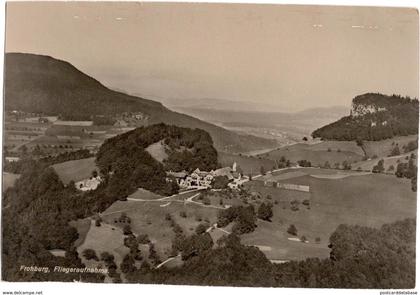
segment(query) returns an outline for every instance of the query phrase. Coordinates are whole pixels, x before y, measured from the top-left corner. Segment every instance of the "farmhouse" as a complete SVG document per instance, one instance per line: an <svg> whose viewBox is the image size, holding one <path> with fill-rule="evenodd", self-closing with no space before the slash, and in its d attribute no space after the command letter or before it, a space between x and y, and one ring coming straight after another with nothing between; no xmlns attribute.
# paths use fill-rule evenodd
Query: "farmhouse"
<svg viewBox="0 0 420 295"><path fill-rule="evenodd" d="M87 179L80 181L76 182L75 185L75 186L78 190L85 191L95 190L102 181L102 178L99 176L95 176L97 177L91 177Z"/></svg>
<svg viewBox="0 0 420 295"><path fill-rule="evenodd" d="M228 185L230 188L237 189L241 183L242 175L236 171L236 163L231 167L226 167L213 170L209 172L201 170L197 168L190 175L186 171L180 172L167 172L167 175L175 178L178 184L181 188L188 189L200 187L210 188L213 180L217 176L225 176L229 179L230 183Z"/></svg>

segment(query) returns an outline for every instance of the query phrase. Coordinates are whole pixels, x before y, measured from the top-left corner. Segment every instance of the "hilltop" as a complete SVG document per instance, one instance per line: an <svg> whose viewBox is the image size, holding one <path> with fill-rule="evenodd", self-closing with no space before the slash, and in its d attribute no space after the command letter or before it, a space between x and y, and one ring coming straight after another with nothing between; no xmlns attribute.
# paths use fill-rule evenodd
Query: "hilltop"
<svg viewBox="0 0 420 295"><path fill-rule="evenodd" d="M355 97L352 102L352 108L349 116L346 116L335 122L315 130L311 135L315 138L320 138L324 140L338 140L342 141L359 140L363 140L376 141L394 137L395 136L402 136L418 134L418 123L419 113L418 109L419 105L417 99L395 95L390 96L377 93L368 93Z"/></svg>
<svg viewBox="0 0 420 295"><path fill-rule="evenodd" d="M241 152L261 149L274 146L276 141L248 135L241 135L181 113L171 111L158 102L111 90L93 78L81 72L70 63L47 56L21 53L7 53L5 57L5 111L11 111L16 110L24 112L58 116L65 120L91 120L94 116L105 117L111 117L126 112L138 112L143 114L144 119L141 124L147 125L163 123L185 127L193 127L205 130L212 136L216 149L231 152Z"/></svg>
<svg viewBox="0 0 420 295"><path fill-rule="evenodd" d="M145 127L141 127L106 140L99 150L96 156L96 163L103 175L110 175L108 187L115 195L123 196L132 193L139 187L164 195L170 195L178 191L178 187L175 182L167 181L166 171L191 171L197 168L207 171L217 168L217 152L214 148L212 140L209 134L203 130L184 128L162 124L157 124ZM162 162L152 156L148 147L159 142L163 144L167 157Z"/></svg>

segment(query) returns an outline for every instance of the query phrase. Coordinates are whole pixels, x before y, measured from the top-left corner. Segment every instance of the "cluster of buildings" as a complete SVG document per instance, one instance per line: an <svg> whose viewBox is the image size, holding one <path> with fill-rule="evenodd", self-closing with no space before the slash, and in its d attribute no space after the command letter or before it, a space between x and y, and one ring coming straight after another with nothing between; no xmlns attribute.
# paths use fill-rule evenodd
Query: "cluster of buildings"
<svg viewBox="0 0 420 295"><path fill-rule="evenodd" d="M75 186L78 190L85 191L95 190L99 185L102 181L102 179L99 175L95 177L93 177L93 176L87 179L82 180L75 183Z"/></svg>
<svg viewBox="0 0 420 295"><path fill-rule="evenodd" d="M237 171L237 166L235 162L232 167L226 167L213 170L209 172L201 170L197 168L191 174L185 171L179 172L167 172L168 176L171 176L175 178L180 188L184 189L205 188L211 188L214 179L218 176L224 176L229 180L228 187L234 189L238 189L240 185L245 179L242 174Z"/></svg>

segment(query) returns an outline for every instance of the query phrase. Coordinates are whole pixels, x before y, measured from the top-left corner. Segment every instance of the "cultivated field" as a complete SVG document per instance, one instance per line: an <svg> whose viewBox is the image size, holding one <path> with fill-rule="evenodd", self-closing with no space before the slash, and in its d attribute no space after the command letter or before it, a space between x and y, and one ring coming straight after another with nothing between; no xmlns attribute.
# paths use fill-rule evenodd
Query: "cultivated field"
<svg viewBox="0 0 420 295"><path fill-rule="evenodd" d="M66 184L70 182L71 180L75 181L79 181L88 178L92 175L92 171L99 170L95 164L95 157L89 158L69 161L53 165L52 166L60 178L62 182Z"/></svg>

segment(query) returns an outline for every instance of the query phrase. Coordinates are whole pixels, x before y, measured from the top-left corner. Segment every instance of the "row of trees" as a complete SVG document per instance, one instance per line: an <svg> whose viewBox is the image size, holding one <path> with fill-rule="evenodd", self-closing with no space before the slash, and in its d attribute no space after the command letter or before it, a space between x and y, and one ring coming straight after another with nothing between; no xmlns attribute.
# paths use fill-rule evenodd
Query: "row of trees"
<svg viewBox="0 0 420 295"><path fill-rule="evenodd" d="M130 278L131 282L177 284L277 287L346 288L389 288L406 289L415 287L415 219L408 219L383 226L379 229L359 226L340 225L330 237L331 257L326 259L310 258L303 261L293 261L281 264L272 264L257 247L242 245L238 236L234 234L219 239L216 246L196 253L195 257L186 260L182 266L171 268L164 267L144 273L138 272Z"/></svg>

